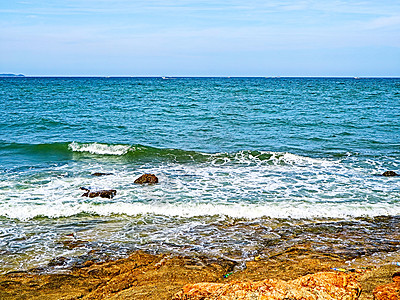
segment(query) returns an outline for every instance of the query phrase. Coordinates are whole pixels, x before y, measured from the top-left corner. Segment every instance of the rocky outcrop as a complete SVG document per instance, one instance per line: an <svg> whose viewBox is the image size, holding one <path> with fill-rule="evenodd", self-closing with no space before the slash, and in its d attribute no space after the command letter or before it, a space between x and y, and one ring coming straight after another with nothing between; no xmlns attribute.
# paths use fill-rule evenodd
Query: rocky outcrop
<svg viewBox="0 0 400 300"><path fill-rule="evenodd" d="M382 176L389 177L400 176L400 175L393 171L385 171L382 175Z"/></svg>
<svg viewBox="0 0 400 300"><path fill-rule="evenodd" d="M254 290L254 299L265 300L282 299L278 293L270 297L259 296L261 288L257 291L255 283L265 281L266 277L273 278L265 282L280 282L284 284L282 289L304 288L304 297L300 300L330 300L339 299L344 300L357 299L355 294L359 293L359 287L354 282L354 275L364 289L358 300L373 300L372 292L375 287L390 280L396 267L387 265L376 267L376 256L371 257L375 265L364 266L350 273L338 272L333 276L329 273L318 273L327 275L308 275L330 269L335 266L345 265L345 261L336 257L312 251L308 252L284 252L276 258L267 260L248 261L247 268L233 273L226 280L223 275L230 274L237 263L226 259L202 256L186 257L171 255L154 255L138 251L125 258L114 261L105 261L97 255L104 252L91 251L75 260L61 255L50 262L49 267L40 268L0 275L0 299L15 300L27 299L32 300L57 299L70 300L120 300L124 299L145 300L153 299L162 300L171 300L178 292L182 293L182 286L197 286L196 283L213 282L218 287L235 285L231 283L224 285L230 277L237 282L246 283L249 288ZM225 290L220 289L221 296L217 295L212 300L232 299L231 294L224 295ZM66 234L65 239L73 240L78 238L73 234ZM86 247L88 243L82 240L78 246ZM400 261L400 256L392 256L395 262ZM237 297L237 300L248 299L245 293L243 297ZM298 300L300 299L288 296L286 300ZM328 290L337 293L334 295L328 294ZM265 291L272 293L272 289L268 291L265 283ZM209 293L203 299L210 299ZM72 269L64 269L72 264ZM196 299L189 295L186 299ZM391 298L376 298L379 300ZM70 247L64 244L65 249ZM213 284L206 283L209 287Z"/></svg>
<svg viewBox="0 0 400 300"><path fill-rule="evenodd" d="M228 300L239 299L244 300L257 299L280 300L288 299L295 300L354 300L358 299L361 293L361 288L354 276L342 273L326 272L321 272L310 275L307 275L291 281L287 281L272 279L268 279L256 282L247 282L233 281L229 283L201 283L185 285L180 292L175 295L175 300L198 300L219 299Z"/></svg>
<svg viewBox="0 0 400 300"><path fill-rule="evenodd" d="M87 191L83 194L82 193L82 197L86 197L93 198L98 197L111 199L116 195L117 191L112 189L113 190L106 190L92 191L86 188L82 187L79 189Z"/></svg>
<svg viewBox="0 0 400 300"><path fill-rule="evenodd" d="M153 184L158 183L158 177L153 174L144 174L142 175L133 182L136 184Z"/></svg>
<svg viewBox="0 0 400 300"><path fill-rule="evenodd" d="M379 286L375 288L373 292L374 298L376 300L399 300L400 298L400 272L398 272L393 275L393 282L388 284Z"/></svg>

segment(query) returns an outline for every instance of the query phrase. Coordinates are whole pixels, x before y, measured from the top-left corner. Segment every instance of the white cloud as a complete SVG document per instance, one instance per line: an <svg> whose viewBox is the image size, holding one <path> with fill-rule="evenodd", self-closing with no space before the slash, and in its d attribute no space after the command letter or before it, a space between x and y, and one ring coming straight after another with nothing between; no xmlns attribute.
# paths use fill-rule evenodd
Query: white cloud
<svg viewBox="0 0 400 300"><path fill-rule="evenodd" d="M382 17L374 19L371 21L366 25L366 29L372 29L393 28L399 29L400 21L400 15L393 15L395 16L383 17Z"/></svg>

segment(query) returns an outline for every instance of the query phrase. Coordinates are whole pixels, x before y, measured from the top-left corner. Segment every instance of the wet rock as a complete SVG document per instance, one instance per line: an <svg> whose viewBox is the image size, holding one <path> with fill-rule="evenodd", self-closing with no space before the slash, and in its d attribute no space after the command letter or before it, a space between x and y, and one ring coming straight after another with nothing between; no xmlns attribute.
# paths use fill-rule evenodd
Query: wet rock
<svg viewBox="0 0 400 300"><path fill-rule="evenodd" d="M376 300L399 300L400 298L400 272L396 272L398 273L393 274L393 282L388 284L379 286L375 288L373 292L374 298Z"/></svg>
<svg viewBox="0 0 400 300"><path fill-rule="evenodd" d="M66 241L62 241L63 246L68 249L73 249L81 247L85 247L88 242L89 241L79 240L64 240Z"/></svg>
<svg viewBox="0 0 400 300"><path fill-rule="evenodd" d="M92 173L91 176L98 176L96 177L111 175L115 175L113 173L109 173L95 172L96 173Z"/></svg>
<svg viewBox="0 0 400 300"><path fill-rule="evenodd" d="M138 178L133 182L136 184L153 184L158 183L158 178L153 174L144 174Z"/></svg>
<svg viewBox="0 0 400 300"><path fill-rule="evenodd" d="M57 257L53 259L49 262L48 266L52 267L53 266L62 266L67 264L68 260L68 258L64 257L60 256L62 257Z"/></svg>
<svg viewBox="0 0 400 300"><path fill-rule="evenodd" d="M88 267L94 265L92 264L96 264L92 261L91 260L84 262L82 265L82 267Z"/></svg>
<svg viewBox="0 0 400 300"><path fill-rule="evenodd" d="M256 282L246 282L234 281L227 283L205 283L189 284L184 286L181 291L176 294L174 299L179 300L195 300L222 299L226 300L241 299L258 299L281 300L287 299L296 300L302 300L306 299L315 300L324 300L329 299L334 300L358 300L361 293L361 288L355 277L347 274L342 274L331 272L321 272L310 275L307 275L291 281L287 281L272 279L268 279Z"/></svg>
<svg viewBox="0 0 400 300"><path fill-rule="evenodd" d="M113 190L106 190L92 191L86 188L82 187L79 189L87 191L83 194L82 193L82 197L86 197L93 198L98 197L111 199L116 195L117 191L112 189Z"/></svg>
<svg viewBox="0 0 400 300"><path fill-rule="evenodd" d="M393 171L385 171L382 175L382 176L389 177L400 176L400 175Z"/></svg>

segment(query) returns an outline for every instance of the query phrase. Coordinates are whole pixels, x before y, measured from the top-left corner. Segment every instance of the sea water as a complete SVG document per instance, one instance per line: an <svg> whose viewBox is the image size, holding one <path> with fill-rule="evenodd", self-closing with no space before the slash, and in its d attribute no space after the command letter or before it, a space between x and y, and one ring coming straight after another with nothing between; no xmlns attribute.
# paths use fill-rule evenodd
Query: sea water
<svg viewBox="0 0 400 300"><path fill-rule="evenodd" d="M336 253L350 258L374 253L378 255L400 250L400 177L384 177L379 175L388 170L400 172L400 79L379 78L57 78L0 78L0 272L50 266L62 269L89 259L97 261L122 257L136 250L191 255L205 255L245 261L261 253L265 255L307 243L315 250ZM97 190L114 188L118 194L112 199L83 197L81 187ZM145 172L154 174L160 179L157 185L136 185L133 181ZM91 176L97 172L109 173L103 176Z"/></svg>

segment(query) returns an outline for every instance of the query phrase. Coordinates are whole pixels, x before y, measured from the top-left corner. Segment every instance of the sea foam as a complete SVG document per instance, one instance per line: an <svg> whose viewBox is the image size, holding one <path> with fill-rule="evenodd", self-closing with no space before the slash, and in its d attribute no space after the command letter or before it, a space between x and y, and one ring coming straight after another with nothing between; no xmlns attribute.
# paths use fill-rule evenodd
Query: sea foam
<svg viewBox="0 0 400 300"><path fill-rule="evenodd" d="M340 160L313 158L290 153L265 152L261 151L240 151L233 153L221 153L211 154L170 149L166 150L142 147L140 151L162 154L169 159L171 153L182 155L192 155L193 160L166 159L151 163L118 163L118 160L83 160L77 159L66 164L8 175L0 181L0 215L12 219L27 220L40 216L52 218L67 217L83 213L108 216L113 214L134 216L146 214L185 217L217 215L239 218L260 218L264 217L279 218L355 217L398 214L400 181L374 176L361 166L346 165ZM83 144L71 143L70 147L79 151L97 151L98 155L122 155L134 147L123 145ZM94 190L107 189L117 189L117 196L112 199L82 197L81 186ZM135 185L133 181L143 173L152 173L158 175L160 183L152 186ZM95 177L90 174L101 171L112 175Z"/></svg>
<svg viewBox="0 0 400 300"><path fill-rule="evenodd" d="M74 204L62 203L64 204L28 205L0 205L0 215L4 217L26 221L38 217L56 218L65 217L69 217L83 213L101 216L119 215L134 216L160 216L186 218L212 216L216 215L233 218L255 219L269 217L269 218L292 219L334 218L374 217L379 216L400 215L400 207L391 205L387 203L378 203L365 205L358 203L343 204L335 203L316 204L314 203L289 203L253 204L196 204L192 203L172 204L165 203L161 204L130 203L120 202L115 203L93 204L88 203Z"/></svg>
<svg viewBox="0 0 400 300"><path fill-rule="evenodd" d="M108 144L92 143L81 144L79 143L73 142L68 145L68 148L74 152L87 152L92 154L107 155L123 155L127 153L131 148L131 146L125 145L112 145Z"/></svg>

